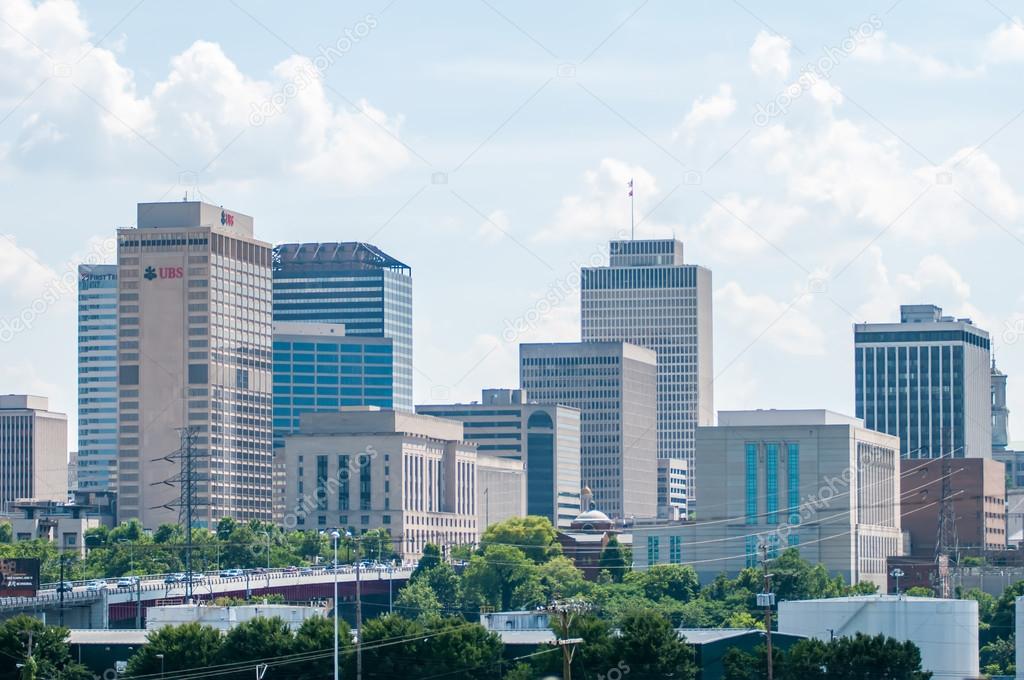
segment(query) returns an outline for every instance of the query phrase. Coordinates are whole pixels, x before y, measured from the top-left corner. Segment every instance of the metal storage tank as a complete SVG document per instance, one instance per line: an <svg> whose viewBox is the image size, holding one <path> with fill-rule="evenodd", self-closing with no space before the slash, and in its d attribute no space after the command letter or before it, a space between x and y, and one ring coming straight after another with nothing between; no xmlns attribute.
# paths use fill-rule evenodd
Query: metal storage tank
<svg viewBox="0 0 1024 680"><path fill-rule="evenodd" d="M874 595L839 598L779 602L779 632L816 638L827 641L832 637L851 636L859 632L870 635L883 634L898 640L915 642L921 652L923 670L932 671L934 680L961 680L979 677L978 608L976 601L890 595Z"/></svg>

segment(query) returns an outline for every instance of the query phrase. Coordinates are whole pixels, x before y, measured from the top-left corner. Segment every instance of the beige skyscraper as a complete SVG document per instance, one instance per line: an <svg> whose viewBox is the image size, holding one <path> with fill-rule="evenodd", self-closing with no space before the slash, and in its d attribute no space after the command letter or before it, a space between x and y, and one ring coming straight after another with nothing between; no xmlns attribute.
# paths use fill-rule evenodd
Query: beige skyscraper
<svg viewBox="0 0 1024 680"><path fill-rule="evenodd" d="M272 456L271 389L271 245L253 238L253 218L201 202L186 202L138 204L137 228L118 229L118 423L118 483L120 520L138 518L148 528L179 520L179 461L167 457L181 447L181 429L190 427L198 460L196 524L209 526L222 518L271 520Z"/></svg>
<svg viewBox="0 0 1024 680"><path fill-rule="evenodd" d="M27 395L0 395L0 511L6 512L13 501L20 498L62 501L67 499L67 454L67 419L65 414L50 411L47 397Z"/></svg>

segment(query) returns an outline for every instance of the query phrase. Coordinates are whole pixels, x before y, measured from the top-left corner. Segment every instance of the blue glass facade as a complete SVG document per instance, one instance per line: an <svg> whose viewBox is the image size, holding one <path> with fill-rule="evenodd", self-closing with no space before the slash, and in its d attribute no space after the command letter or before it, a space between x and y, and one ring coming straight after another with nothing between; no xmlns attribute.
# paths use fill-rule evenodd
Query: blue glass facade
<svg viewBox="0 0 1024 680"><path fill-rule="evenodd" d="M338 337L287 335L276 335L273 342L273 421L275 446L280 446L285 435L298 431L301 413L315 411L335 411L344 406L377 406L383 409L393 409L394 390L393 351L392 342L385 338Z"/></svg>
<svg viewBox="0 0 1024 680"><path fill-rule="evenodd" d="M778 524L778 456L779 448L778 444L766 444L766 500L767 524Z"/></svg>
<svg viewBox="0 0 1024 680"><path fill-rule="evenodd" d="M410 268L371 245L362 243L279 244L274 251L273 291L273 317L275 321L332 323L344 324L346 336L383 337L393 340L393 408L412 411L412 277Z"/></svg>
<svg viewBox="0 0 1024 680"><path fill-rule="evenodd" d="M116 491L117 461L117 265L79 265L78 312L78 403L79 421L78 444L78 483L81 490Z"/></svg>
<svg viewBox="0 0 1024 680"><path fill-rule="evenodd" d="M757 478L758 468L758 449L756 444L752 443L747 443L745 450L745 486L746 494L745 498L746 518L746 524L757 524L758 492L758 482Z"/></svg>

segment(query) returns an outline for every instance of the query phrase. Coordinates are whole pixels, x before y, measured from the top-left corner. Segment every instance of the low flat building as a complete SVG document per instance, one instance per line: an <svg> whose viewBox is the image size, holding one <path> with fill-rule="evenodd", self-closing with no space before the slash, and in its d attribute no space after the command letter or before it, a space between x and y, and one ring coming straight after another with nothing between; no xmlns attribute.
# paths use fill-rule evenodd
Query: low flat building
<svg viewBox="0 0 1024 680"><path fill-rule="evenodd" d="M866 429L861 420L824 410L720 411L718 427L698 427L696 454L699 512L696 522L675 525L637 526L633 529L634 563L637 569L664 563L693 564L703 582L723 573L735 576L741 569L760 565L764 545L770 559L789 547L798 549L802 557L851 582L867 581L885 588L887 556L903 554L900 521L898 438Z"/></svg>
<svg viewBox="0 0 1024 680"><path fill-rule="evenodd" d="M73 499L69 501L22 499L10 504L9 520L11 524L13 541L20 541L41 539L56 543L62 552L77 552L83 557L86 551L85 532L89 529L104 526L112 529L116 523L116 496L114 492L92 491L73 492Z"/></svg>
<svg viewBox="0 0 1024 680"><path fill-rule="evenodd" d="M241 624L259 617L270 618L277 617L284 621L293 632L299 629L304 621L311 618L325 616L325 609L317 607L280 604L252 604L233 606L226 606L187 604L148 607L146 611L146 630L156 630L168 626L176 626L188 623L197 623L215 628L222 633L226 633Z"/></svg>
<svg viewBox="0 0 1024 680"><path fill-rule="evenodd" d="M526 477L526 514L548 517L556 527L567 527L580 511L581 466L580 437L581 422L579 409L557 404L542 404L531 400L525 390L509 389L484 389L480 403L416 406L417 413L458 420L463 423L466 439L476 443L478 453L522 461Z"/></svg>
<svg viewBox="0 0 1024 680"><path fill-rule="evenodd" d="M516 517L525 517L527 504L524 465L521 460L478 454L476 459L477 477L478 532L481 536L488 526Z"/></svg>
<svg viewBox="0 0 1024 680"><path fill-rule="evenodd" d="M477 502L478 493L476 445L464 440L462 422L367 406L342 408L338 413L302 413L299 432L285 437L284 454L286 462L286 510L283 522L285 529L347 529L358 535L370 529L384 528L394 537L394 548L399 557L419 557L425 542L450 545L475 543L478 535Z"/></svg>

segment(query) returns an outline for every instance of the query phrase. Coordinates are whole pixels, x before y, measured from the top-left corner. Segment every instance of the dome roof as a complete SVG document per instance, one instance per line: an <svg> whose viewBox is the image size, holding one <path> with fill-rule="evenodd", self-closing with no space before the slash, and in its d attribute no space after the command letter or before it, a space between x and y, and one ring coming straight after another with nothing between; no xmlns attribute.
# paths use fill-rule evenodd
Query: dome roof
<svg viewBox="0 0 1024 680"><path fill-rule="evenodd" d="M582 489L581 493L584 494L592 494L592 491L589 486L584 486Z"/></svg>
<svg viewBox="0 0 1024 680"><path fill-rule="evenodd" d="M605 522L610 523L611 521L609 517L604 513L596 509L592 509L581 513L575 518L574 522Z"/></svg>

